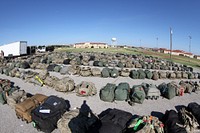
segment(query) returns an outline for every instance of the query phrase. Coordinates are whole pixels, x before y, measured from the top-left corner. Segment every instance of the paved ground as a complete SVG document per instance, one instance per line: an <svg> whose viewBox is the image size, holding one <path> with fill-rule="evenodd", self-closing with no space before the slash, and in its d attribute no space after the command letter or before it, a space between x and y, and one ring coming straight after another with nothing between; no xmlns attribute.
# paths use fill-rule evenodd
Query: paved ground
<svg viewBox="0 0 200 133"><path fill-rule="evenodd" d="M76 96L76 94L72 92L67 94L66 93L58 92L51 88L45 87L34 86L34 85L29 83L25 83L23 80L16 78L9 77L4 75L0 75L0 78L4 78L9 79L15 83L15 85L16 85L28 92L33 94L38 93L40 93L48 95L56 95L64 98L70 101L71 107L71 108L80 107L84 100L86 100L88 104L93 111L93 112L98 114L104 110L108 108L116 108L120 109L125 110L132 113L134 116L134 114L143 115L147 115L152 114L158 116L162 113L163 113L167 110L179 108L177 107L181 105L185 105L187 106L189 102L194 102L194 101L200 104L200 92L198 93L186 94L184 96L180 97L176 97L171 100L166 99L164 98L160 98L157 100L145 100L143 104L137 104L133 106L130 106L127 102L123 101L118 101L111 103L101 101L99 97L99 90L108 83L113 83L117 84L121 82L127 82L131 85L129 86L135 85L143 83L141 82L153 83L157 85L163 82L169 83L168 82L172 81L168 79L162 80L157 80L157 81L145 79L146 80L142 80L136 79L134 80L128 77L120 77L115 79L113 78L86 77L74 76L69 76L74 79L76 85L82 81L89 81L94 82L96 86L98 91L97 95L92 97L80 97ZM16 118L15 111L12 109L7 105L1 105L0 103L0 117L1 115L0 124L0 132L3 133L24 133L28 132L30 133L34 133L38 132L37 130L33 128L31 123L27 124ZM51 76L52 75L60 77L64 77L58 73L51 72ZM57 129L52 132L55 133L59 132ZM175 80L176 82L181 81L179 80Z"/></svg>

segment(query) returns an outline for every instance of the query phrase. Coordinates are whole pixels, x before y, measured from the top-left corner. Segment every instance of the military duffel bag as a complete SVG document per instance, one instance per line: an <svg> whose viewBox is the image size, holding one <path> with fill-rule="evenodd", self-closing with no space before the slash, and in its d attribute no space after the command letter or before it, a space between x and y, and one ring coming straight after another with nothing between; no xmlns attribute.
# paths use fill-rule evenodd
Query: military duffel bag
<svg viewBox="0 0 200 133"><path fill-rule="evenodd" d="M45 80L44 79L44 84L50 87L54 87L56 84L60 79L54 76L47 76Z"/></svg>
<svg viewBox="0 0 200 133"><path fill-rule="evenodd" d="M163 83L159 85L158 88L161 92L161 95L168 99L171 99L175 97L176 95L176 90L175 86L171 83L165 84L167 83Z"/></svg>
<svg viewBox="0 0 200 133"><path fill-rule="evenodd" d="M157 72L159 73L159 77L160 79L164 79L168 77L167 76L166 72L161 71Z"/></svg>
<svg viewBox="0 0 200 133"><path fill-rule="evenodd" d="M63 64L67 65L70 64L71 59L70 61L70 59L65 59L63 62Z"/></svg>
<svg viewBox="0 0 200 133"><path fill-rule="evenodd" d="M24 101L20 103L16 104L15 108L16 116L20 119L24 120L28 123L32 121L31 115L31 111L44 102L44 100L48 97L42 94L35 94L35 95L29 98L28 98Z"/></svg>
<svg viewBox="0 0 200 133"><path fill-rule="evenodd" d="M57 72L61 72L59 71L63 68L59 65L58 65L54 67L53 71Z"/></svg>
<svg viewBox="0 0 200 133"><path fill-rule="evenodd" d="M99 62L100 61L94 61L93 64L93 66L98 66Z"/></svg>
<svg viewBox="0 0 200 133"><path fill-rule="evenodd" d="M190 72L188 72L188 79L194 79L194 74Z"/></svg>
<svg viewBox="0 0 200 133"><path fill-rule="evenodd" d="M121 69L120 76L127 77L131 74L130 73L129 69Z"/></svg>
<svg viewBox="0 0 200 133"><path fill-rule="evenodd" d="M69 123L73 117L74 118L77 117L79 113L79 109L76 109L72 110L68 111L70 112L65 112L59 120L58 119L57 126L58 128L61 133L72 133L70 128L69 127Z"/></svg>
<svg viewBox="0 0 200 133"><path fill-rule="evenodd" d="M175 79L176 78L176 74L174 72L170 72L169 75L170 80L171 79Z"/></svg>
<svg viewBox="0 0 200 133"><path fill-rule="evenodd" d="M188 79L188 74L186 72L182 72L182 78L184 79Z"/></svg>
<svg viewBox="0 0 200 133"><path fill-rule="evenodd" d="M80 73L80 75L86 77L91 75L91 68L89 67L82 67Z"/></svg>
<svg viewBox="0 0 200 133"><path fill-rule="evenodd" d="M146 96L143 88L141 85L137 85L133 86L133 87L130 92L129 99L130 99L129 103L130 105L134 105L134 103L138 103L142 104L145 99Z"/></svg>
<svg viewBox="0 0 200 133"><path fill-rule="evenodd" d="M110 76L114 78L118 77L119 75L119 71L117 69L113 68L114 69L110 69Z"/></svg>
<svg viewBox="0 0 200 133"><path fill-rule="evenodd" d="M124 101L124 100L128 100L129 96L130 87L128 83L124 82L121 83L116 87L115 92L115 100Z"/></svg>
<svg viewBox="0 0 200 133"><path fill-rule="evenodd" d="M138 76L139 79L145 79L146 77L146 76L145 72L141 69L140 69L138 70L137 71L139 75Z"/></svg>
<svg viewBox="0 0 200 133"><path fill-rule="evenodd" d="M146 73L146 78L148 79L152 79L153 75L153 73L151 71L147 70L143 71Z"/></svg>
<svg viewBox="0 0 200 133"><path fill-rule="evenodd" d="M75 86L74 80L68 77L65 77L59 80L55 83L55 90L60 92L64 92L73 91L74 89L74 84Z"/></svg>
<svg viewBox="0 0 200 133"><path fill-rule="evenodd" d="M158 80L159 78L158 72L157 71L153 71L153 75L152 79L154 80Z"/></svg>
<svg viewBox="0 0 200 133"><path fill-rule="evenodd" d="M96 95L97 91L96 87L95 87L94 83L90 82L83 81L75 87L75 91L77 94L77 96L91 96Z"/></svg>
<svg viewBox="0 0 200 133"><path fill-rule="evenodd" d="M138 71L134 70L131 70L130 73L130 77L133 79L138 79L139 73L138 75Z"/></svg>
<svg viewBox="0 0 200 133"><path fill-rule="evenodd" d="M124 64L122 62L118 62L118 65L117 66L121 68L124 68Z"/></svg>
<svg viewBox="0 0 200 133"><path fill-rule="evenodd" d="M101 74L103 78L106 78L110 77L110 69L107 67L106 67L102 69Z"/></svg>
<svg viewBox="0 0 200 133"><path fill-rule="evenodd" d="M113 102L115 97L115 93L116 85L115 84L107 83L106 86L103 87L100 91L99 96L100 94L100 99L104 101L111 102Z"/></svg>
<svg viewBox="0 0 200 133"><path fill-rule="evenodd" d="M178 79L182 78L182 73L180 72L175 72L176 76L177 79L178 77Z"/></svg>
<svg viewBox="0 0 200 133"><path fill-rule="evenodd" d="M48 64L47 70L50 71L54 71L54 68L59 65L54 64L50 64L49 66Z"/></svg>
<svg viewBox="0 0 200 133"><path fill-rule="evenodd" d="M95 76L101 77L101 70L98 68L92 68L91 71L92 75Z"/></svg>

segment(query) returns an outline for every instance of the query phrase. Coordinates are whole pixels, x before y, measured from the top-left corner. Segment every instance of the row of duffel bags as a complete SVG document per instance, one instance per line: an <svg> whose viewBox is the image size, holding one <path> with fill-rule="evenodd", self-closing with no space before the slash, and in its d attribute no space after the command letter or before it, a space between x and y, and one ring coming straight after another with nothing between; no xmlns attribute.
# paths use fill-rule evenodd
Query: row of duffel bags
<svg viewBox="0 0 200 133"><path fill-rule="evenodd" d="M133 105L134 103L138 103L142 104L145 99L153 99L157 100L160 96L162 96L168 99L171 99L175 97L176 96L183 96L185 92L186 93L190 93L195 92L200 90L200 84L196 81L184 81L182 80L178 83L173 81L168 83L166 83L164 82L157 86L152 84L144 83L143 83L139 85L135 85L131 88L129 84L125 82L122 82L118 84L118 86L116 86L116 85L111 83L107 83L104 87L101 88L99 95L100 95L100 99L107 102L113 102L114 100L121 101L128 101L130 105Z"/></svg>

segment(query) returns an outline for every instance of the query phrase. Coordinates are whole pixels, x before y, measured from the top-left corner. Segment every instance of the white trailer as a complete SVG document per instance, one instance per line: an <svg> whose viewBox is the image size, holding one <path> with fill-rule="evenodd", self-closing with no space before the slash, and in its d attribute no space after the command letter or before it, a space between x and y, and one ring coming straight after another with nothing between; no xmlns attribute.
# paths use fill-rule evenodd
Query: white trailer
<svg viewBox="0 0 200 133"><path fill-rule="evenodd" d="M4 53L4 57L12 56L16 56L25 55L27 54L27 41L17 41L19 42L15 42L8 44L7 44L0 46L0 51L1 53L1 49Z"/></svg>

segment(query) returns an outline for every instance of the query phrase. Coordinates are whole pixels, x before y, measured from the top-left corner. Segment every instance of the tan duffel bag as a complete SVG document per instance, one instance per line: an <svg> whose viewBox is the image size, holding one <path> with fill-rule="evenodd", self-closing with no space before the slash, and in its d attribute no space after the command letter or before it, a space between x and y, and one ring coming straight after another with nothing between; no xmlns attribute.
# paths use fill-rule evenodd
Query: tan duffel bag
<svg viewBox="0 0 200 133"><path fill-rule="evenodd" d="M44 100L48 97L42 94L35 94L35 95L18 104L16 104L15 108L16 116L20 119L22 119L22 121L26 121L28 123L32 121L31 115L31 111L37 107L44 102Z"/></svg>

